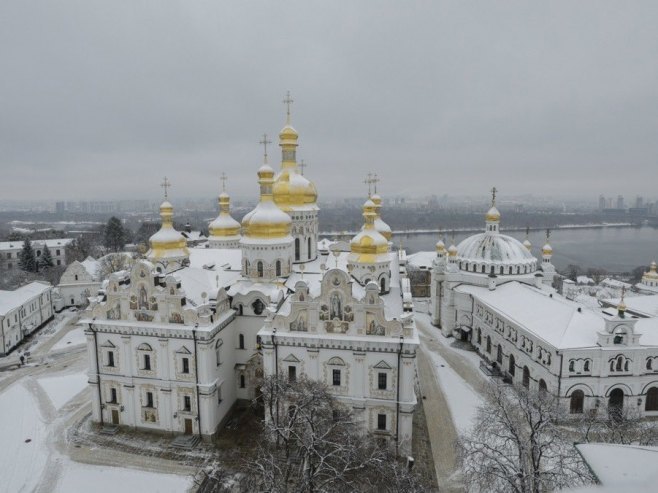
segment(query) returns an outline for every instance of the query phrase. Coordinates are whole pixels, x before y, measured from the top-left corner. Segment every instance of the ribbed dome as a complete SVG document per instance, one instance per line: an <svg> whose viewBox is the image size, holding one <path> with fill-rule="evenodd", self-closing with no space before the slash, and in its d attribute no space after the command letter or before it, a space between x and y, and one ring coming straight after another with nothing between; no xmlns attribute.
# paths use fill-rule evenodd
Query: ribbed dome
<svg viewBox="0 0 658 493"><path fill-rule="evenodd" d="M151 248L146 257L153 259L184 257L190 255L187 246L187 242L184 236L173 227L173 207L170 202L165 200L160 207L160 214L162 222L160 230L150 237L149 241Z"/></svg>
<svg viewBox="0 0 658 493"><path fill-rule="evenodd" d="M209 224L209 235L213 237L234 237L240 235L241 224L230 215L230 197L226 192L222 192L219 197L219 204L220 212L218 217Z"/></svg>
<svg viewBox="0 0 658 493"><path fill-rule="evenodd" d="M500 267L506 268L501 272L510 274L509 266L513 268L511 273L526 273L526 266L533 272L536 268L537 261L523 244L514 238L497 233L486 232L474 235L462 241L457 248L457 255L462 270L477 272L482 272L483 265L487 274L491 272L491 267L494 266L494 273L500 273ZM516 267L520 268L518 272Z"/></svg>
<svg viewBox="0 0 658 493"><path fill-rule="evenodd" d="M392 231L390 227L387 223L382 220L381 216L382 198L377 194L373 194L371 197L371 201L374 203L376 216L374 223L375 229L387 239L387 241L391 241L392 235Z"/></svg>
<svg viewBox="0 0 658 493"><path fill-rule="evenodd" d="M289 235L292 222L290 216L281 210L272 200L272 187L274 172L272 168L268 165L264 165L258 170L259 181L261 192L260 200L256 207L243 218L242 223L244 230L244 236L251 238L283 238Z"/></svg>
<svg viewBox="0 0 658 493"><path fill-rule="evenodd" d="M361 231L351 240L350 245L351 253L358 255L357 262L365 263L374 262L378 254L386 254L388 251L388 242L386 238L376 230L374 226L375 212L375 205L371 200L367 200L363 207L363 215L365 219L365 223Z"/></svg>

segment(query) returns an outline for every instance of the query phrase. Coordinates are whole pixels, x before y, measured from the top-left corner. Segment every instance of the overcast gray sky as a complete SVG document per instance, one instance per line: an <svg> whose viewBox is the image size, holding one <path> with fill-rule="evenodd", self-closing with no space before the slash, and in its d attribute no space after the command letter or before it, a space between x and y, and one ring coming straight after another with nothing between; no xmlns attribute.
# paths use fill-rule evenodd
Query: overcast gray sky
<svg viewBox="0 0 658 493"><path fill-rule="evenodd" d="M293 124L301 135L298 156L310 163L305 173L315 181L322 197L363 193L362 179L369 170L379 172L383 194L483 194L495 184L503 195L529 191L539 194L645 194L656 198L658 147L658 1L619 1L503 2L481 1L204 1L47 1L5 0L0 3L0 192L2 199L40 198L112 199L157 197L164 174L173 182L172 196L215 196L222 170L229 175L229 189L235 196L257 194L256 171L261 163L260 135L266 131L275 142L286 117L282 98L289 89L294 100ZM270 154L273 167L280 165L277 147Z"/></svg>

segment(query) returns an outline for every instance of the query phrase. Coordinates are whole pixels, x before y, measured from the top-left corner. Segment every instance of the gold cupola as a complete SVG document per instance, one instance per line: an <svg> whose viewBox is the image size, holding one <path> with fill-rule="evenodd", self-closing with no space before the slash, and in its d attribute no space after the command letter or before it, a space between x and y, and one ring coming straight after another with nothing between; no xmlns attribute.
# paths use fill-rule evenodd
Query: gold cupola
<svg viewBox="0 0 658 493"><path fill-rule="evenodd" d="M189 258L189 251L187 247L187 241L183 235L174 228L173 223L173 206L167 199L167 188L171 186L166 177L163 186L165 189L165 199L160 208L161 226L160 230L150 237L149 241L150 245L150 250L146 253L146 257L155 262L163 261L164 263L178 261L182 264L184 260Z"/></svg>
<svg viewBox="0 0 658 493"><path fill-rule="evenodd" d="M437 254L444 255L446 252L445 244L442 239L439 239L435 246L436 252Z"/></svg>
<svg viewBox="0 0 658 493"><path fill-rule="evenodd" d="M230 195L224 191L219 195L218 201L220 213L218 217L209 224L209 235L213 237L223 238L230 237L234 237L240 235L241 224L230 215Z"/></svg>
<svg viewBox="0 0 658 493"><path fill-rule="evenodd" d="M657 267L656 261L652 261L649 268L649 271L644 273L643 278L643 282L646 280L651 280L653 281L658 280L658 276Z"/></svg>
<svg viewBox="0 0 658 493"><path fill-rule="evenodd" d="M376 215L374 223L376 230L381 234L390 242L392 238L392 231L390 227L386 222L382 220L381 216L382 200L381 196L375 192L371 197L371 199L375 207L375 211Z"/></svg>
<svg viewBox="0 0 658 493"><path fill-rule="evenodd" d="M532 244L529 239L529 227L527 227L526 230L526 234L525 239L523 242L523 246L529 251L533 250L532 249Z"/></svg>
<svg viewBox="0 0 658 493"><path fill-rule="evenodd" d="M301 208L316 207L317 199L317 192L313 183L302 175L297 163L296 154L299 135L290 122L290 105L293 101L288 93L284 102L287 106L287 122L279 134L282 156L281 169L274 179L273 194L275 203L283 210L287 212Z"/></svg>
<svg viewBox="0 0 658 493"><path fill-rule="evenodd" d="M362 230L350 241L350 249L352 254L356 255L355 261L361 263L372 263L376 261L378 256L388 252L388 241L384 236L375 229L374 223L376 216L376 207L372 200L368 199L363 206L363 215L365 222Z"/></svg>
<svg viewBox="0 0 658 493"><path fill-rule="evenodd" d="M256 207L243 218L242 223L243 233L247 238L268 239L274 239L289 237L292 222L290 216L284 212L274 203L272 190L274 181L274 171L269 165L265 164L258 170L258 174L260 189L260 200Z"/></svg>

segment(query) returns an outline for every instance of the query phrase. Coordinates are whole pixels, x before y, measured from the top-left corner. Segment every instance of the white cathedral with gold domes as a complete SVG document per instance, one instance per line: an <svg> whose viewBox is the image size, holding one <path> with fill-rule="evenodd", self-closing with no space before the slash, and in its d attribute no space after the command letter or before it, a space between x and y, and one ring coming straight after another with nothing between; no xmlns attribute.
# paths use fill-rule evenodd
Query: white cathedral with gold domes
<svg viewBox="0 0 658 493"><path fill-rule="evenodd" d="M317 194L314 184L302 174L296 158L299 136L290 121L290 96L286 97L287 121L280 133L281 167L277 173L267 162L267 136L263 136L264 162L258 169L259 202L240 222L231 216L229 196L223 184L219 197L220 215L209 224L208 248L187 248L185 239L173 226L174 208L168 200L169 181L164 179L165 199L160 209L162 228L150 238L150 251L129 270L113 273L99 298L93 300L82 323L87 336L94 421L107 425L203 437L218 433L233 408L256 397L259 379L278 372L292 379L305 377L326 382L331 393L351 408L366 429L389 441L398 454L410 454L416 394L414 388L416 352L419 342L413 314L403 312L399 259L390 249L391 231L381 217L381 197L370 194L364 206L364 226L347 247L340 248L340 242L328 249L326 241L319 244Z"/></svg>

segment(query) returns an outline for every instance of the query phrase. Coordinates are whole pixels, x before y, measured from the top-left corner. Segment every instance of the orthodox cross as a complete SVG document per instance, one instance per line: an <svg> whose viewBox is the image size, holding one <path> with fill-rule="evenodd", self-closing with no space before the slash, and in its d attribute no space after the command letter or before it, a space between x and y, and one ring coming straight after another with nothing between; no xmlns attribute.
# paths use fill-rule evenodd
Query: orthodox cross
<svg viewBox="0 0 658 493"><path fill-rule="evenodd" d="M380 182L380 179L379 179L377 174L375 173L372 178L371 181L374 187L374 193L377 194L377 183Z"/></svg>
<svg viewBox="0 0 658 493"><path fill-rule="evenodd" d="M222 182L222 191L225 192L226 188L227 175L223 172L222 173L220 177L220 181Z"/></svg>
<svg viewBox="0 0 658 493"><path fill-rule="evenodd" d="M372 173L368 173L367 176L367 177L363 182L363 183L368 185L368 197L372 196L371 195L372 175L373 177Z"/></svg>
<svg viewBox="0 0 658 493"><path fill-rule="evenodd" d="M494 186L491 191L492 193L492 207L495 206L496 195L498 190L497 190L495 186Z"/></svg>
<svg viewBox="0 0 658 493"><path fill-rule="evenodd" d="M546 239L547 243L550 237L550 233L551 235L550 229L547 229L546 232Z"/></svg>
<svg viewBox="0 0 658 493"><path fill-rule="evenodd" d="M625 286L622 286L620 302L620 305L622 305L624 304L625 292Z"/></svg>
<svg viewBox="0 0 658 493"><path fill-rule="evenodd" d="M290 105L295 101L291 98L290 91L287 91L286 96L283 101L287 108L287 123L290 124Z"/></svg>
<svg viewBox="0 0 658 493"><path fill-rule="evenodd" d="M162 182L161 186L164 190L164 193L165 201L168 197L168 188L172 187L171 186L171 184L168 180L166 176L164 178L163 184Z"/></svg>
<svg viewBox="0 0 658 493"><path fill-rule="evenodd" d="M267 134L264 133L260 142L259 140L259 144L263 145L264 149L264 163L267 164L267 145L272 143L271 141L267 139Z"/></svg>
<svg viewBox="0 0 658 493"><path fill-rule="evenodd" d="M304 175L304 170L307 165L303 159L302 159L299 165L298 165L301 170L301 174Z"/></svg>
<svg viewBox="0 0 658 493"><path fill-rule="evenodd" d="M526 240L529 236L529 233L530 229L528 225L526 228Z"/></svg>

